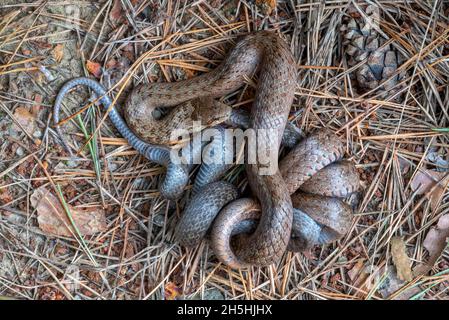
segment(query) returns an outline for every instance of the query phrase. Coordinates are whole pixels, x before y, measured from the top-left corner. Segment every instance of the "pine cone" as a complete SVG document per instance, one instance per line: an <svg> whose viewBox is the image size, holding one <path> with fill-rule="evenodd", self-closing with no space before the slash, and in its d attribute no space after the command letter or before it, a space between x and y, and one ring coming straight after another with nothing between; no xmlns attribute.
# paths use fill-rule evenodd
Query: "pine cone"
<svg viewBox="0 0 449 320"><path fill-rule="evenodd" d="M381 84L380 90L385 90L390 96L402 88L395 86L405 77L405 71L393 77L391 76L395 73L402 62L400 54L395 50L391 44L385 45L387 41L380 35L375 26L380 22L379 7L372 5L368 5L364 9L365 16L361 14L355 7L350 7L348 11L349 16L343 19L343 25L341 29L343 33L343 44L345 53L348 57L348 63L349 67L353 67L363 61L367 61L355 70L355 79L360 89L364 92L377 88ZM389 91L394 87L394 92Z"/></svg>

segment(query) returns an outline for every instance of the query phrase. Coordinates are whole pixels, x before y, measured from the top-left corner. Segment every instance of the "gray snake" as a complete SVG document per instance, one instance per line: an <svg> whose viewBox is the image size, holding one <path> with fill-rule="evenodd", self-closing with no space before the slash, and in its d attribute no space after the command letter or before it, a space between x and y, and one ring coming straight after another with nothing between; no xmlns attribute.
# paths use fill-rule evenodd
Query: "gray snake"
<svg viewBox="0 0 449 320"><path fill-rule="evenodd" d="M312 244L332 241L348 231L351 209L337 197L344 197L358 189L358 177L350 163L334 163L343 157L343 145L335 135L326 130L318 132L302 141L280 162L279 169L271 175L261 175L262 163L246 164L247 179L254 195L259 201L245 198L236 200L238 193L231 184L218 180L228 167L216 166L213 178L209 178L207 170L202 175L204 181L195 188L194 196L188 204L175 231L176 238L184 245L196 245L210 230L212 246L219 259L233 267L242 267L250 265L264 266L278 261L287 249L302 250ZM239 41L223 62L212 71L190 79L172 83L157 83L135 87L127 101L125 111L126 123L114 108L110 108L111 102L102 86L95 81L85 78L72 79L62 87L55 101L54 123L58 125L60 105L65 94L72 88L80 84L88 86L100 97L100 101L109 111L109 117L123 137L129 141L130 145L150 160L167 167L166 177L160 187L161 195L170 199L179 198L188 182L191 166L172 163L168 147L149 142L147 133L151 131L154 110L159 107L185 106L182 113L201 120L205 119L191 107L191 101L211 100L237 90L244 82L246 77L250 77L257 71L260 76L251 113L245 125L256 130L263 129L270 130L275 136L261 136L258 142L264 148L278 151L283 138L296 84L296 64L285 42L274 33L263 31L248 35ZM213 126L223 120L221 116L217 118L212 114L211 121L207 120L206 126ZM170 117L177 119L183 118L171 111ZM57 125L57 130L65 146L67 146ZM232 110L228 111L231 115L238 116Z"/></svg>

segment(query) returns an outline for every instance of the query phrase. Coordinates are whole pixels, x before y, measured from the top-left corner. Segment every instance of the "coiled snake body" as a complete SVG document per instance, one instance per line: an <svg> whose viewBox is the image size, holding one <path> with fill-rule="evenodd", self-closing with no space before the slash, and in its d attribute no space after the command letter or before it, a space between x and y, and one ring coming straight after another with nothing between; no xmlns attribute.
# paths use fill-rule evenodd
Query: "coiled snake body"
<svg viewBox="0 0 449 320"><path fill-rule="evenodd" d="M316 133L298 144L281 162L278 170L268 176L259 174L264 165L257 163L246 164L247 178L252 191L259 201L251 199L237 199L239 193L231 184L218 180L229 166L216 167L213 177L198 186L175 231L176 238L184 245L195 245L210 229L212 246L219 259L233 267L253 265L263 266L278 261L288 247L292 250L302 250L315 243L323 243L334 240L346 232L349 227L351 209L334 196L344 197L358 189L358 178L352 165L346 162L328 165L341 159L344 152L342 143L335 135L325 130ZM177 198L183 193L191 166L173 163L169 156L169 149L155 143L173 143L155 130L183 128L191 129L188 121L201 120L205 126L212 126L228 120L238 113L212 100L238 89L244 82L246 77L250 77L258 70L259 78L255 98L247 126L255 130L269 130L273 135L260 135L257 142L259 147L278 152L281 141L286 141L284 132L296 84L296 64L285 42L274 33L263 31L248 35L239 41L220 66L210 72L191 79L173 83L159 83L148 86L140 85L134 89L127 101L125 112L126 124L114 108L110 108L109 116L117 128L130 144L149 159L167 167L166 177L161 186L161 194L168 198ZM101 97L100 101L107 109L111 103L103 87L96 82L86 78L78 78L70 81L62 88L55 102L54 122L58 125L60 105L65 93L78 84L88 85ZM157 107L177 107L165 119L162 126L157 126L152 118ZM210 107L200 106L205 100ZM302 192L294 193L299 187Z"/></svg>

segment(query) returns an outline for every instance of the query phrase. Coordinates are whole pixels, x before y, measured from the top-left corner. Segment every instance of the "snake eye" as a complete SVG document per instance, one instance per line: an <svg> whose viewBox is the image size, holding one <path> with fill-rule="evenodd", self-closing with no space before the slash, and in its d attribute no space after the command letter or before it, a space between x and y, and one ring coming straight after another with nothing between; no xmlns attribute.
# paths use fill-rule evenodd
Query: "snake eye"
<svg viewBox="0 0 449 320"><path fill-rule="evenodd" d="M162 117L162 112L160 110L156 108L157 109L154 109L151 113L151 114L155 120L160 120Z"/></svg>

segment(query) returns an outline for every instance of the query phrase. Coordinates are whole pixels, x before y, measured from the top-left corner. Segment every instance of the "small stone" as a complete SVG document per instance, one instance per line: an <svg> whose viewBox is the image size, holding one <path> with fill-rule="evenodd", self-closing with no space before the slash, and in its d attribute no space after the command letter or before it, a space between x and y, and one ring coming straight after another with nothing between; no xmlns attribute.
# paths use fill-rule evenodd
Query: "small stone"
<svg viewBox="0 0 449 320"><path fill-rule="evenodd" d="M41 138L42 134L42 132L38 129L39 130L35 130L32 135L33 135L34 138Z"/></svg>
<svg viewBox="0 0 449 320"><path fill-rule="evenodd" d="M370 51L374 51L379 47L379 43L378 38L369 38L366 45L366 50Z"/></svg>
<svg viewBox="0 0 449 320"><path fill-rule="evenodd" d="M196 294L189 299L192 300L224 300L225 298L221 291L217 289L212 289L205 291L203 295L201 297L201 293Z"/></svg>
<svg viewBox="0 0 449 320"><path fill-rule="evenodd" d="M220 290L216 289L212 289L207 291L204 293L204 299L207 300L224 300L224 297Z"/></svg>
<svg viewBox="0 0 449 320"><path fill-rule="evenodd" d="M113 162L111 163L112 162L108 162L108 166L110 170L110 171L115 172L118 168L118 164Z"/></svg>
<svg viewBox="0 0 449 320"><path fill-rule="evenodd" d="M158 214L153 217L153 222L156 226L161 227L165 224L165 219L164 215L160 214Z"/></svg>
<svg viewBox="0 0 449 320"><path fill-rule="evenodd" d="M76 166L78 165L76 161L72 160L68 160L66 164L67 164L67 167L72 168L78 167Z"/></svg>
<svg viewBox="0 0 449 320"><path fill-rule="evenodd" d="M16 151L16 154L21 157L22 156L24 155L24 149L22 147L18 147Z"/></svg>

